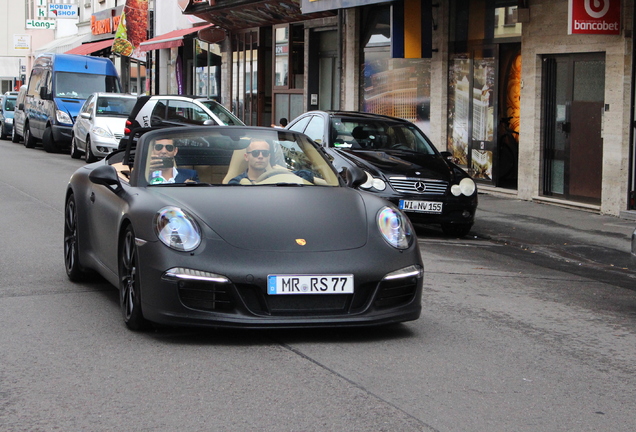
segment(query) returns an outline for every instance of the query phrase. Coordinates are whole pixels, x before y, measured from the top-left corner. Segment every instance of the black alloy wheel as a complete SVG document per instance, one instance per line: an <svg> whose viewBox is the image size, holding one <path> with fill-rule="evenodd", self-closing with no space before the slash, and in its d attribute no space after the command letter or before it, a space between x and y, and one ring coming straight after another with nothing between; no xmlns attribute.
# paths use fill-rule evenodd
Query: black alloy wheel
<svg viewBox="0 0 636 432"><path fill-rule="evenodd" d="M77 208L73 193L67 199L65 210L64 233L64 253L65 267L68 278L72 281L77 282L85 280L87 275L86 271L81 267L79 259L79 251L78 247L79 239L77 223Z"/></svg>
<svg viewBox="0 0 636 432"><path fill-rule="evenodd" d="M148 323L143 316L141 306L141 299L137 248L133 228L129 225L125 231L120 245L119 256L119 278L120 304L123 318L127 327L132 330L142 330L148 327Z"/></svg>

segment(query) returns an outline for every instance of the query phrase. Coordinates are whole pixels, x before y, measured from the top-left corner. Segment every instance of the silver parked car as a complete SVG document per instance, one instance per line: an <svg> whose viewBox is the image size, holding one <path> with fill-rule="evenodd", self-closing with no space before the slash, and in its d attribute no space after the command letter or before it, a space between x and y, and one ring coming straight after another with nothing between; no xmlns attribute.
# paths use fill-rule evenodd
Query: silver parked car
<svg viewBox="0 0 636 432"><path fill-rule="evenodd" d="M12 142L17 143L22 139L26 115L24 109L24 103L26 95L27 89L27 85L22 85L20 88L17 96L15 109L13 115L13 127L11 133L11 138Z"/></svg>
<svg viewBox="0 0 636 432"><path fill-rule="evenodd" d="M88 97L75 121L72 132L71 157L79 159L83 153L87 163L91 163L117 149L124 132L125 122L137 100L136 96L124 94L108 93L93 93Z"/></svg>

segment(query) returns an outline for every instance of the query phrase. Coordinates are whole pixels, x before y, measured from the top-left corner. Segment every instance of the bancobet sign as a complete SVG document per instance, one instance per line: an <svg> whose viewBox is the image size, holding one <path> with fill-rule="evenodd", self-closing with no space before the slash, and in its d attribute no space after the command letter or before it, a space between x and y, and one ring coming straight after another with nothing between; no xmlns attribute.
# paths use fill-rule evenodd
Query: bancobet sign
<svg viewBox="0 0 636 432"><path fill-rule="evenodd" d="M592 34L615 35L620 35L621 27L621 0L569 0L568 21L568 34Z"/></svg>

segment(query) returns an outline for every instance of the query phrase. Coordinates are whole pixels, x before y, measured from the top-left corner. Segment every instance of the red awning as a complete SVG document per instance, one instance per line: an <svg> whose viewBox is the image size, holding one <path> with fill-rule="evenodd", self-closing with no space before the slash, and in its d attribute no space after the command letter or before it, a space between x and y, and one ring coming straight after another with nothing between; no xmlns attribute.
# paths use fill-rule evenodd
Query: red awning
<svg viewBox="0 0 636 432"><path fill-rule="evenodd" d="M64 53L68 54L72 54L87 55L101 50L112 46L113 39L106 39L108 40L103 40L95 42L83 44Z"/></svg>
<svg viewBox="0 0 636 432"><path fill-rule="evenodd" d="M183 38L184 36L212 26L212 23L207 25L172 31L160 36L158 36L140 43L140 51L146 51L183 46Z"/></svg>

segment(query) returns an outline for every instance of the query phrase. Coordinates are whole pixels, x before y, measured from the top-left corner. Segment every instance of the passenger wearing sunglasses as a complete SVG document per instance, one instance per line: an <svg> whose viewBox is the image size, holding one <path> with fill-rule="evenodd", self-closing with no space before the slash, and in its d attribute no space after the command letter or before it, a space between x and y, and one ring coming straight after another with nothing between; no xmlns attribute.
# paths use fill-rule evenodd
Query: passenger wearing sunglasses
<svg viewBox="0 0 636 432"><path fill-rule="evenodd" d="M199 180L196 170L181 168L176 168L175 157L178 152L178 147L174 143L172 139L158 139L152 144L151 153L151 160L149 165L150 177L149 184L181 183L198 182Z"/></svg>

